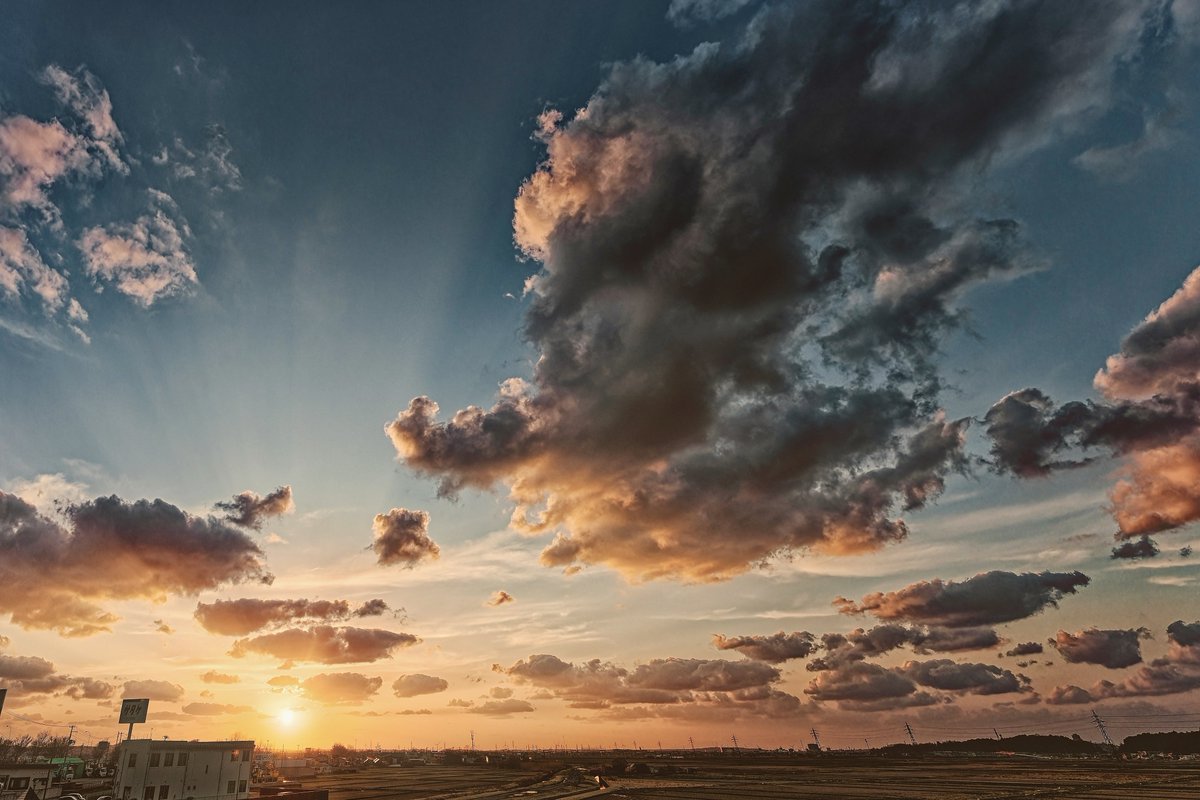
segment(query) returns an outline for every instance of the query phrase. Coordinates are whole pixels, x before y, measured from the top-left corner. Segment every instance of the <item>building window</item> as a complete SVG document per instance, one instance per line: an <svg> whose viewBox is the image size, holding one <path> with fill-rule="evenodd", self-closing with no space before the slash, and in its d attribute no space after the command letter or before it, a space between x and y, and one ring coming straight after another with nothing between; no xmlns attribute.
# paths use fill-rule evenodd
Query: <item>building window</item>
<svg viewBox="0 0 1200 800"><path fill-rule="evenodd" d="M236 781L230 780L227 785L227 794L235 794Z"/></svg>
<svg viewBox="0 0 1200 800"><path fill-rule="evenodd" d="M131 796L132 790L132 786L124 786L122 796L123 800L128 800Z"/></svg>
<svg viewBox="0 0 1200 800"><path fill-rule="evenodd" d="M28 789L30 782L29 778L12 778L8 784L8 789L13 790Z"/></svg>
<svg viewBox="0 0 1200 800"><path fill-rule="evenodd" d="M143 800L154 800L155 794L155 788L152 786L147 786L144 790Z"/></svg>
<svg viewBox="0 0 1200 800"><path fill-rule="evenodd" d="M186 766L188 763L188 752L182 752L178 754L178 766Z"/></svg>
<svg viewBox="0 0 1200 800"><path fill-rule="evenodd" d="M238 757L239 751L235 750L230 752L230 760L231 762L236 761Z"/></svg>
<svg viewBox="0 0 1200 800"><path fill-rule="evenodd" d="M137 752L130 752L127 767L132 768L136 766L137 760Z"/></svg>
<svg viewBox="0 0 1200 800"><path fill-rule="evenodd" d="M167 800L169 793L169 785L160 785L158 795L159 800Z"/></svg>
<svg viewBox="0 0 1200 800"><path fill-rule="evenodd" d="M242 752L241 762L250 762L251 749L245 749Z"/></svg>
<svg viewBox="0 0 1200 800"><path fill-rule="evenodd" d="M240 793L247 793L247 781L243 780L239 782L238 791Z"/></svg>
<svg viewBox="0 0 1200 800"><path fill-rule="evenodd" d="M164 754L163 759L163 767L173 767L175 758L175 753L169 752Z"/></svg>
<svg viewBox="0 0 1200 800"><path fill-rule="evenodd" d="M160 764L160 753L155 752L150 754L149 759L149 767L158 767Z"/></svg>

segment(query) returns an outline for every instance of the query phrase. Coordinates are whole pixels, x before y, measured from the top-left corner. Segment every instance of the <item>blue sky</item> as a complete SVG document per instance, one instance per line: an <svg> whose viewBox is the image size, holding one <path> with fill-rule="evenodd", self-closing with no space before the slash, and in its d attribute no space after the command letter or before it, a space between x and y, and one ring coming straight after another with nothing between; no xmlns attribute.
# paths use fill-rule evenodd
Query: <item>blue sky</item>
<svg viewBox="0 0 1200 800"><path fill-rule="evenodd" d="M62 126L83 148L31 201L5 194L3 224L25 236L45 266L70 282L55 311L26 284L0 297L0 489L25 498L57 521L50 499L81 503L102 495L163 500L200 519L230 495L291 485L295 508L248 534L276 577L269 588L222 578L199 591L162 590L100 602L122 619L112 630L84 640L0 619L10 654L46 657L60 673L123 682L158 677L182 688L173 701L256 705L269 715L235 722L261 738L390 729L346 711L416 709L388 691L346 708L263 688L277 664L226 657L229 642L201 629L192 616L196 603L231 598L381 598L407 614L375 622L422 638L385 659L295 667L301 680L319 672L443 675L450 692L427 699L437 739L463 727L451 695L479 708L516 699L535 709L494 706L471 722L498 737L510 725L536 739L621 735L621 702L585 711L514 665L536 653L633 666L670 658L762 662L713 649L709 636L842 631L872 622L838 615L830 601L937 579L960 582L985 571L1088 573L1090 587L1006 624L1002 639L1043 641L1062 631L1152 629L1145 661L1165 653L1167 623L1195 618L1194 564L1176 553L1191 541L1190 520L1162 533L1158 559L1113 560L1108 493L1137 450L1044 477L1019 479L984 461L993 443L981 418L1008 392L1036 385L1055 401L1104 400L1092 379L1146 315L1177 291L1200 260L1200 181L1194 3L1146 4L1133 37L1117 22L1103 32L1114 42L1051 91L1052 100L949 167L913 162L893 184L864 174L836 188L850 198L903 194L960 240L982 220L1015 219L1022 237L1004 265L944 296L958 321L938 328L927 354L939 373L936 406L962 425L964 471L946 466L940 499L902 513L908 539L846 554L844 542L729 530L708 542L722 554L740 537L766 543L718 570L663 554L664 573L650 581L613 543L647 543L626 517L550 569L538 557L556 532L579 544L587 481L614 486L641 468L694 467L687 447L633 464L628 453L597 456L585 482L582 467L605 436L518 408L565 440L516 464L421 450L414 432L390 442L383 429L419 395L440 403L442 421L466 406L492 407L503 380L522 377L564 416L567 396L602 415L624 387L618 366L590 396L550 367L557 337L527 332L540 302L559 302L592 260L609 258L595 240L514 233L514 198L538 175L550 176L539 200L565 232L575 178L596 138L645 124L647 140L687 141L681 85L709 43L755 50L755 26L809 13L795 44L834 14L749 3L663 3L609 2L282 4L5 4L0 43L0 121ZM441 558L381 567L372 551L372 518L392 508L424 509ZM1042 704L1011 705L1014 724L1063 712L1045 701L1053 689L1126 674L1060 662L1027 670ZM790 660L772 686L803 703L785 714L852 729L864 713L804 691L812 675ZM540 537L508 530L520 481L578 504ZM689 721L716 736L736 721L765 745L787 744L775 707L755 707L725 719L713 708ZM150 235L166 289L86 244L129 240ZM18 713L55 721L104 718L53 692L24 699ZM912 711L967 721L991 699L970 695ZM854 199L802 234L812 241L853 230ZM649 64L678 70L678 82L661 85L663 115L637 84ZM281 734L272 716L289 702L305 708L311 727ZM698 145L703 169L742 190L736 162L722 163ZM107 96L116 133L103 134L86 112ZM236 686L197 684L202 667L239 673ZM862 458L846 474L892 463L892 443ZM970 73L942 76L954 98L977 92ZM163 730L226 723L181 711ZM683 735L680 718L646 715L666 739ZM907 12L954 32L929 4L903 5ZM636 178L670 162L652 142ZM935 417L923 411L891 432L903 438ZM593 319L631 324L633 302ZM457 502L437 495L441 479L460 481ZM884 293L890 265L865 267ZM691 536L668 520L653 536ZM487 606L495 590L509 591L517 602ZM962 662L997 661L987 653L950 656ZM21 177L0 162L7 192ZM847 367L812 364L819 378ZM932 130L952 143L969 132ZM708 455L725 453L715 432Z"/></svg>

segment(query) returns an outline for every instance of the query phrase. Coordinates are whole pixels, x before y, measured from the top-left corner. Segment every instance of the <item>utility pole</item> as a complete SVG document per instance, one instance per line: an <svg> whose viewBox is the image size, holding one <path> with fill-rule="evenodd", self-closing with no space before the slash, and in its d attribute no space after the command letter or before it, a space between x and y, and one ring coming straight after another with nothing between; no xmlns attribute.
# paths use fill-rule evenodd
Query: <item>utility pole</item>
<svg viewBox="0 0 1200 800"><path fill-rule="evenodd" d="M864 743L866 747L866 749L870 749L869 739L865 738L864 739Z"/></svg>
<svg viewBox="0 0 1200 800"><path fill-rule="evenodd" d="M1001 736L996 728L993 728L993 731L997 739L1002 741L1003 737Z"/></svg>
<svg viewBox="0 0 1200 800"><path fill-rule="evenodd" d="M818 751L821 749L818 732L815 728L811 728L811 732L813 739Z"/></svg>
<svg viewBox="0 0 1200 800"><path fill-rule="evenodd" d="M913 747L917 746L917 742L913 731L910 724L907 721L904 726Z"/></svg>
<svg viewBox="0 0 1200 800"><path fill-rule="evenodd" d="M475 737L475 733L472 728L470 732L471 748L472 753L474 753L476 749Z"/></svg>
<svg viewBox="0 0 1200 800"><path fill-rule="evenodd" d="M1110 747L1114 747L1103 720L1099 716L1093 708L1092 713L1093 720L1099 730L1106 745Z"/></svg>

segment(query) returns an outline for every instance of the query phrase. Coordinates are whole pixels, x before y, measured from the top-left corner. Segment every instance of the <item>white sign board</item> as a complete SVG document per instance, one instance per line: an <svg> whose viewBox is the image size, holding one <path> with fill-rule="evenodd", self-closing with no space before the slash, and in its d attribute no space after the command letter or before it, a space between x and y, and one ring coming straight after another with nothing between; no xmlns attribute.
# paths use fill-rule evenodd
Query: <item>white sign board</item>
<svg viewBox="0 0 1200 800"><path fill-rule="evenodd" d="M124 699L122 702L119 723L145 723L147 718L149 699Z"/></svg>

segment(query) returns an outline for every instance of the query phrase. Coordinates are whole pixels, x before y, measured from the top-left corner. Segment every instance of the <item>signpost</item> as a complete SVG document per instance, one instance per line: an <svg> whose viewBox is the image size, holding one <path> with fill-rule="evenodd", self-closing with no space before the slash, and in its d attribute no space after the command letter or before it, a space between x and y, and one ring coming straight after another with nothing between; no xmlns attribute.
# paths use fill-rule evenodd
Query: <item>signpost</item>
<svg viewBox="0 0 1200 800"><path fill-rule="evenodd" d="M128 729L127 740L132 739L133 725L136 723L145 723L147 718L149 699L123 699L121 707L119 722L123 724L128 723L129 727Z"/></svg>

